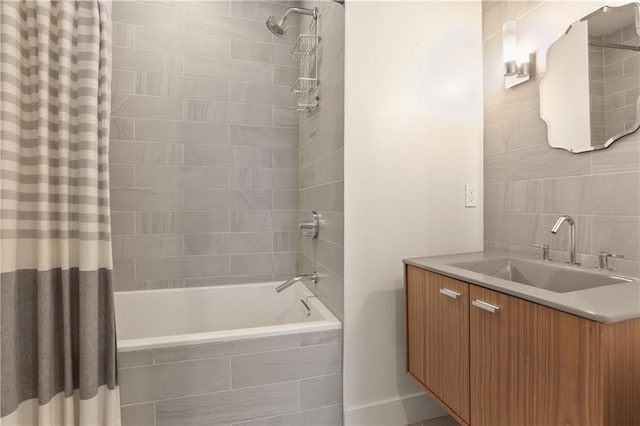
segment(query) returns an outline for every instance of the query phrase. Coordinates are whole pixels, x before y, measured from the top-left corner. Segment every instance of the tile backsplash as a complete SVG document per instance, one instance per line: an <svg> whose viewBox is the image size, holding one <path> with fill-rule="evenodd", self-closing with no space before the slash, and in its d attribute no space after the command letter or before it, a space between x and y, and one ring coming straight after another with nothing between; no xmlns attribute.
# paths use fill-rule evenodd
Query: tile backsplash
<svg viewBox="0 0 640 426"><path fill-rule="evenodd" d="M111 145L110 149L114 266L117 290L125 290L267 281L288 278L295 273L299 255L297 234L298 206L298 155L299 119L289 90L298 69L289 52L298 32L299 21L295 15L286 22L292 26L286 40L274 38L264 25L268 15L281 15L291 3L266 1L113 1L113 79Z"/></svg>
<svg viewBox="0 0 640 426"><path fill-rule="evenodd" d="M571 214L577 221L578 252L586 265L595 265L595 255L600 251L624 254L625 260L615 259L612 264L616 270L637 274L640 268L640 134L636 132L616 142L606 150L577 154L550 147L547 142L546 125L539 117L539 86L544 70L525 83L505 91L502 78L502 23L515 19L520 28L525 28L518 36L528 41L540 39L540 44L554 39L544 32L555 32L558 38L569 24L601 6L598 2L575 2L569 3L556 2L484 1L483 6L483 34L485 121L484 138L485 196L485 249L510 248L530 250L532 244L550 244L555 260L568 258L568 230L563 229L555 236L549 231L559 214ZM536 52L537 59L546 56L546 49ZM629 70L640 82L640 71Z"/></svg>

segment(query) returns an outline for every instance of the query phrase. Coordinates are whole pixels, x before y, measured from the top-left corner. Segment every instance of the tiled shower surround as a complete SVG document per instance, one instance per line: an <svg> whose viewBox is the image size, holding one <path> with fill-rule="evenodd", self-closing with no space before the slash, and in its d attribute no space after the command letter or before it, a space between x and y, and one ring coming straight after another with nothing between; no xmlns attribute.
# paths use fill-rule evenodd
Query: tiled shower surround
<svg viewBox="0 0 640 426"><path fill-rule="evenodd" d="M320 15L320 31L322 38L320 49L319 72L320 82L320 104L317 110L309 114L301 114L300 127L300 173L299 177L300 195L300 220L310 220L309 211L316 210L321 216L321 228L319 238L314 241L303 237L300 242L301 258L301 273L309 273L315 269L322 275L319 285L308 284L308 286L339 319L343 320L344 302L344 36L344 6L332 1L312 1L306 0L301 2L303 7L309 8L318 7ZM307 16L301 19L301 31L308 27L310 20Z"/></svg>
<svg viewBox="0 0 640 426"><path fill-rule="evenodd" d="M484 231L486 248L512 248L531 251L531 244L550 244L554 260L567 260L568 229L563 229L555 236L548 231L560 214L569 214L576 218L578 250L584 264L595 266L595 255L600 251L624 254L625 260L612 260L613 267L620 272L638 273L640 262L640 134L636 133L617 141L608 149L589 153L573 154L563 150L551 148L547 142L546 124L539 118L539 84L543 76L538 75L530 81L508 90L504 90L502 72L502 23L515 19L520 27L532 29L540 26L523 24L525 20L556 22L554 18L567 10L564 2L546 2L492 1L483 3L483 17L485 132L484 139L485 197L485 216ZM624 77L640 80L640 70L636 69ZM594 10L602 5L592 2L584 11ZM557 30L558 38L566 27ZM573 19L581 18L587 12Z"/></svg>
<svg viewBox="0 0 640 426"><path fill-rule="evenodd" d="M317 269L322 275L320 285L311 289L341 319L343 310L343 160L343 87L344 9L332 1L316 2L323 15L324 57L321 61L322 103L316 114L296 113L290 90L300 71L291 58L291 49L299 32L300 18L291 14L287 40L273 37L264 24L269 15L281 16L287 8L301 3L285 1L113 1L113 87L110 165L111 171L114 268L116 290L133 290L285 280L306 267L300 258L317 260ZM121 353L119 363L124 426L211 425L340 425L342 416L342 333L322 332ZM318 210L324 218L321 239L301 251L296 222L310 210ZM307 171L315 170L311 181Z"/></svg>
<svg viewBox="0 0 640 426"><path fill-rule="evenodd" d="M299 70L289 55L297 34L295 15L287 21L293 25L286 40L277 39L266 29L265 20L270 15L281 15L290 4L264 1L113 1L113 91L110 165L111 169L114 267L117 290L125 290L254 282L288 278L295 273L298 256L298 113L291 109L294 105L290 90Z"/></svg>
<svg viewBox="0 0 640 426"><path fill-rule="evenodd" d="M328 331L168 348L121 353L118 357L123 426L246 425L309 425L340 426L342 417L342 338L340 330Z"/></svg>

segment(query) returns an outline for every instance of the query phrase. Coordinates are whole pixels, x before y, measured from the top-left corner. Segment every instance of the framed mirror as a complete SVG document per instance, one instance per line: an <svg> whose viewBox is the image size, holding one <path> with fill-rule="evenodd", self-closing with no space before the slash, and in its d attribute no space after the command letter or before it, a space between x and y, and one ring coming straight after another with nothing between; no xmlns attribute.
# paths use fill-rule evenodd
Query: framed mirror
<svg viewBox="0 0 640 426"><path fill-rule="evenodd" d="M620 138L640 129L640 3L632 3L618 7L604 6L571 25L561 37L551 45L547 53L547 69L540 86L540 115L547 125L549 144L555 148L561 148L576 153L604 149Z"/></svg>

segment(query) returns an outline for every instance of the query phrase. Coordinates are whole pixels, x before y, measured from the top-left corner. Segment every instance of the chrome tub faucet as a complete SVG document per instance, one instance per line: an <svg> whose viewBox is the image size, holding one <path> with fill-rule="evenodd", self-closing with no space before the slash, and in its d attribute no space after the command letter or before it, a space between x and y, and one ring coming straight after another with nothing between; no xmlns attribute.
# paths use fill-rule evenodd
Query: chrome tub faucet
<svg viewBox="0 0 640 426"><path fill-rule="evenodd" d="M296 283L302 281L310 281L317 285L319 277L318 272L314 272L311 274L305 274L296 276L289 280L283 283L276 287L276 291L279 293Z"/></svg>

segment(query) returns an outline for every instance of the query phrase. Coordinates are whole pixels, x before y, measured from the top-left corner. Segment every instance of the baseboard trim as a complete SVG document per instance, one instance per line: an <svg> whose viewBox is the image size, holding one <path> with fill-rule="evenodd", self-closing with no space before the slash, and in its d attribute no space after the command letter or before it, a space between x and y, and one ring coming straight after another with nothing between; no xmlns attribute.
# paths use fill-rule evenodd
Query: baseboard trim
<svg viewBox="0 0 640 426"><path fill-rule="evenodd" d="M418 394L409 395L392 399L379 401L375 403L356 407L349 409L345 409L344 418L344 426L404 426L424 420L435 418L448 415L442 408L423 393L416 393Z"/></svg>

